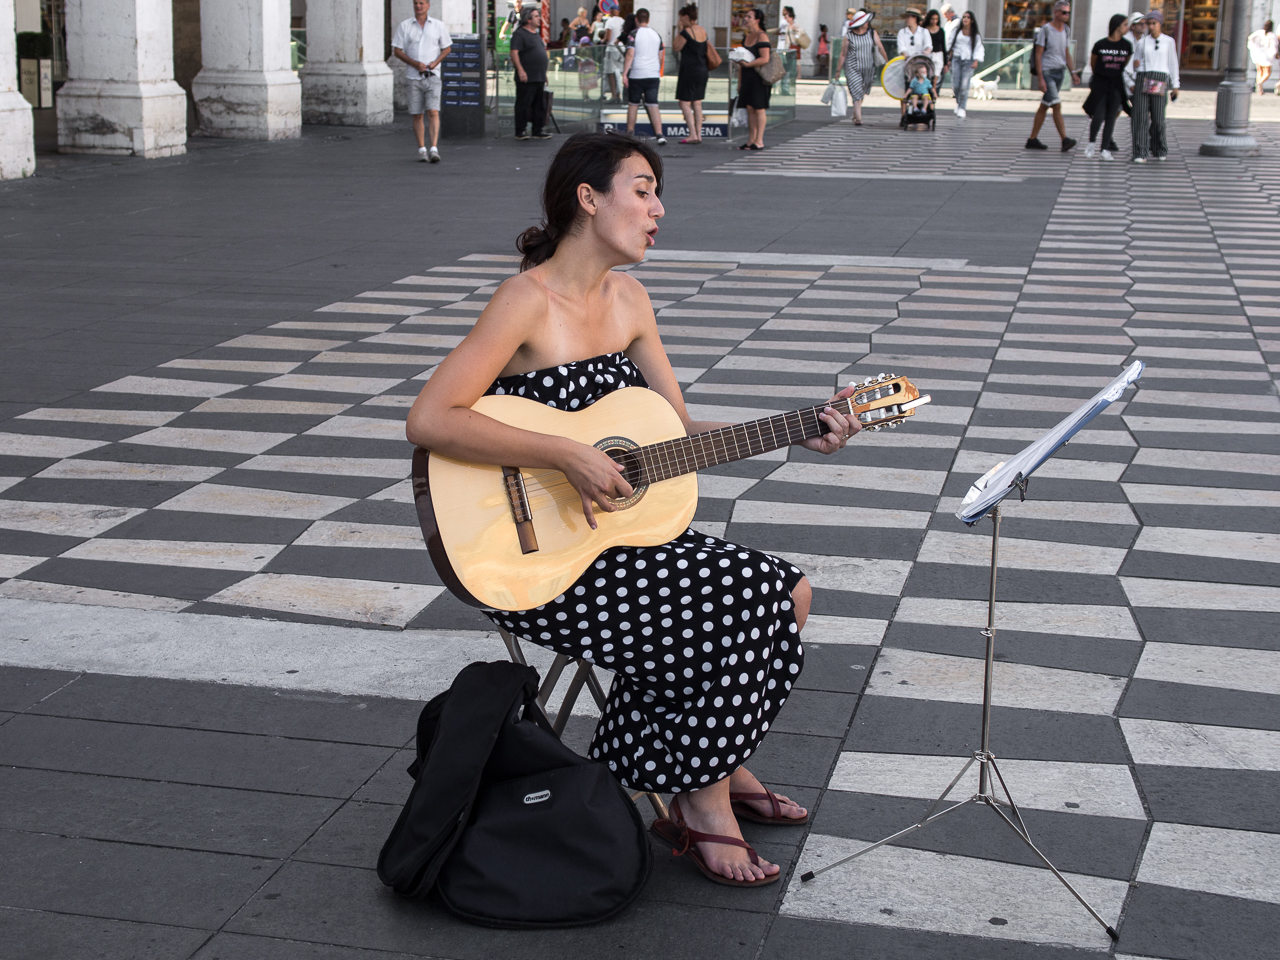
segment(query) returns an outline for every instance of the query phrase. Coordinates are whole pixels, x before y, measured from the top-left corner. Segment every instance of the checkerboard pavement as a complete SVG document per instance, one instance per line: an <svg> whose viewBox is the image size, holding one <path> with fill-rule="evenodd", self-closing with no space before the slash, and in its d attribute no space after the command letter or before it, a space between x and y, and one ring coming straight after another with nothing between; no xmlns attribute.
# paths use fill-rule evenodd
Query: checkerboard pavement
<svg viewBox="0 0 1280 960"><path fill-rule="evenodd" d="M817 809L805 839L770 828L752 834L766 854L787 862L789 882L732 905L778 913L763 956L838 955L852 942L871 955L1070 958L1113 949L1103 932L990 812L973 809L801 887L798 874L913 822L977 744L989 525L966 529L952 515L971 480L1056 422L1135 358L1148 364L1141 383L1035 474L1026 503L1009 503L1003 522L993 747L1039 845L1122 934L1117 957L1266 957L1280 928L1279 835L1274 799L1280 789L1280 448L1280 300L1271 295L1280 208L1280 149L1248 162L1200 160L1176 146L1170 163L1140 168L1069 159L1054 214L1030 269L916 261L864 266L832 257L768 267L755 254L655 254L630 272L647 286L693 416L739 421L810 404L848 381L887 371L910 376L934 401L902 429L862 437L831 459L792 449L702 474L696 527L786 556L804 567L816 591L801 687L757 757L768 778ZM488 624L444 592L423 550L410 498L403 415L436 363L466 332L498 283L517 268L511 257L473 254L221 344L3 423L0 452L0 599L414 630L484 631ZM265 907L238 931L309 939ZM850 136L828 130L792 141L794 152ZM385 785L364 798L392 805L403 791ZM17 763L11 741L0 763Z"/></svg>

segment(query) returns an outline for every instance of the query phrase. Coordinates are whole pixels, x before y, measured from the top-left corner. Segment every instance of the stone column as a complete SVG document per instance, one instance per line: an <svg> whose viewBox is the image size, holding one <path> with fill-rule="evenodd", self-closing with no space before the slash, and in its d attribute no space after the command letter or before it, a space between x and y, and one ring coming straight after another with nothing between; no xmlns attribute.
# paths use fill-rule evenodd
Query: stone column
<svg viewBox="0 0 1280 960"><path fill-rule="evenodd" d="M155 158L186 153L186 94L173 78L171 0L66 0L66 25L69 80L56 95L59 151L67 153L97 153Z"/></svg>
<svg viewBox="0 0 1280 960"><path fill-rule="evenodd" d="M1233 0L1231 12L1229 60L1224 79L1218 88L1215 121L1216 133L1200 146L1199 154L1208 156L1231 157L1257 156L1260 152L1259 146L1248 130L1251 101L1254 83L1250 75L1247 41L1249 21L1249 0Z"/></svg>
<svg viewBox="0 0 1280 960"><path fill-rule="evenodd" d="M392 54L386 62L393 75L394 81L394 106L396 110L403 112L407 110L408 104L407 83L405 77L406 65ZM412 0L390 0L390 28L393 36L395 30L399 23L413 16L413 7ZM432 13L435 13L433 4Z"/></svg>
<svg viewBox="0 0 1280 960"><path fill-rule="evenodd" d="M29 176L35 171L32 108L17 88L16 43L14 39L7 39L9 26L15 23L14 0L0 0L0 179L12 179Z"/></svg>
<svg viewBox="0 0 1280 960"><path fill-rule="evenodd" d="M201 34L202 68L191 84L202 132L211 136L264 140L294 139L301 136L301 85L290 64L290 0L206 0L201 5Z"/></svg>
<svg viewBox="0 0 1280 960"><path fill-rule="evenodd" d="M307 63L301 72L303 122L361 126L388 124L393 121L393 76L383 59L384 6L382 0L307 0Z"/></svg>

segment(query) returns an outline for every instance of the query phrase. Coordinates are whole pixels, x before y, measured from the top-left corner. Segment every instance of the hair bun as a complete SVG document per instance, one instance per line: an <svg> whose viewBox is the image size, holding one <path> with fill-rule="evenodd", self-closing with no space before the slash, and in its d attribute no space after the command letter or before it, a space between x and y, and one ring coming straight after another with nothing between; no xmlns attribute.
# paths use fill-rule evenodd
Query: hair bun
<svg viewBox="0 0 1280 960"><path fill-rule="evenodd" d="M545 223L540 226L531 226L519 235L516 242L516 249L524 256L519 269L523 271L544 262L554 255L559 239L558 232Z"/></svg>

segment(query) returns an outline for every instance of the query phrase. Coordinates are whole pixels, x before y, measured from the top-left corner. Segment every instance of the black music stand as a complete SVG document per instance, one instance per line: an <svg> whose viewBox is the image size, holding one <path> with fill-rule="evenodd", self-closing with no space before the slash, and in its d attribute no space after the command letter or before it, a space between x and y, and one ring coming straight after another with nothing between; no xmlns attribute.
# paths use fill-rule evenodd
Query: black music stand
<svg viewBox="0 0 1280 960"><path fill-rule="evenodd" d="M990 750L990 735L994 661L995 609L1001 501L1016 488L1024 500L1031 474L1092 419L1124 393L1125 389L1140 377L1145 365L1137 360L1110 384L1043 436L1008 461L997 464L971 487L956 516L970 527L987 515L993 520L987 626L981 631L986 640L986 646L980 746L924 815L913 824L824 867L804 873L800 879L806 884L825 872L924 827L957 809L980 804L990 808L1012 829L1105 930L1114 942L1119 934L1074 887L1034 843ZM973 764L979 764L979 784L976 794L937 811ZM1003 798L993 788L998 780Z"/></svg>

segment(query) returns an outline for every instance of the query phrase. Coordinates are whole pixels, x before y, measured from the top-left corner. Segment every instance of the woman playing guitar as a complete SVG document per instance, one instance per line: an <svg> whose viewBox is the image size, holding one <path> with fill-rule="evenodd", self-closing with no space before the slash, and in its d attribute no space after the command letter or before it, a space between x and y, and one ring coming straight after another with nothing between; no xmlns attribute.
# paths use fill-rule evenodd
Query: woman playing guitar
<svg viewBox="0 0 1280 960"><path fill-rule="evenodd" d="M780 867L760 859L742 839L735 814L761 823L807 823L807 810L766 790L745 766L784 703L804 661L799 637L813 594L802 572L783 560L689 530L660 547L611 547L562 595L532 611L486 611L491 620L523 639L601 665L617 674L589 751L631 789L674 793L670 821L658 821L654 830L687 853L709 878L728 885L757 886L778 880ZM648 295L639 281L613 268L642 261L663 217L661 159L644 143L616 135L589 133L572 136L553 159L543 191L544 223L526 230L518 240L523 272L501 284L468 336L436 369L408 416L407 439L439 455L477 463L560 470L580 497L583 513L594 530L596 511L613 512L616 500L633 494L620 465L595 446L502 424L471 409L483 394L512 393L563 410L578 410L620 388L648 387L674 406L689 435L726 425L691 420L662 342ZM802 443L812 450L831 455L861 426L828 405L821 417L830 432Z"/></svg>

